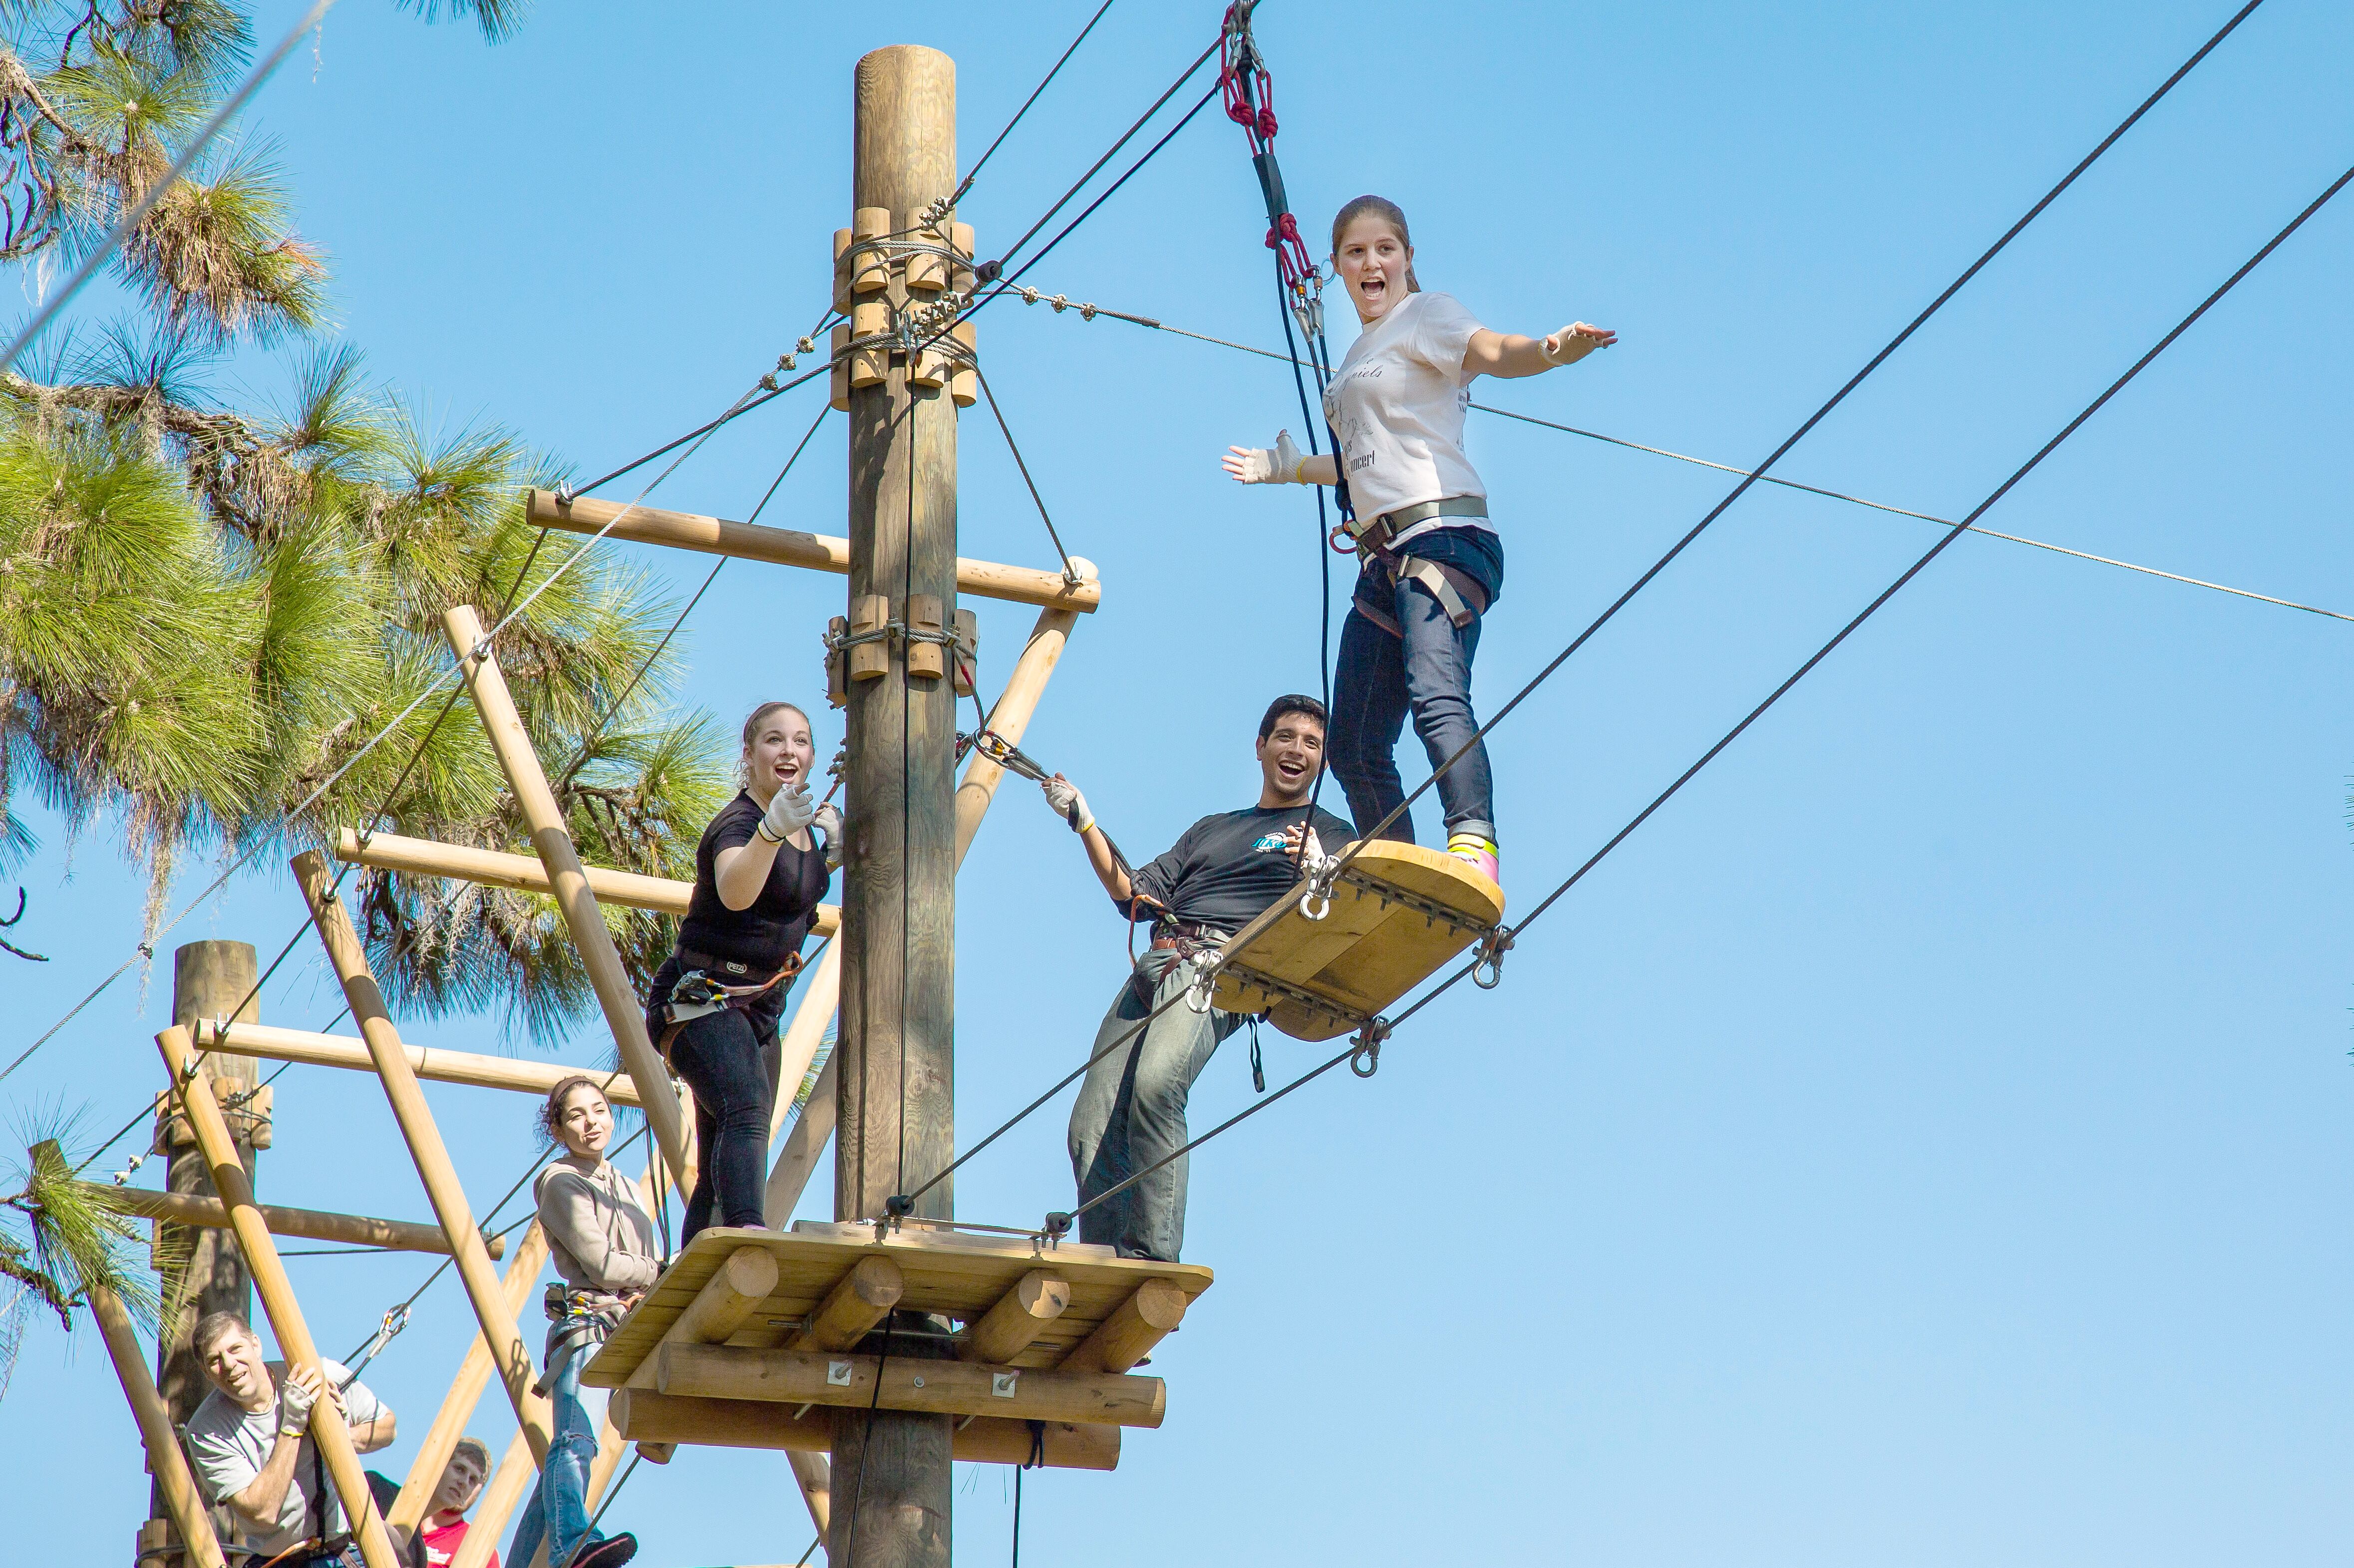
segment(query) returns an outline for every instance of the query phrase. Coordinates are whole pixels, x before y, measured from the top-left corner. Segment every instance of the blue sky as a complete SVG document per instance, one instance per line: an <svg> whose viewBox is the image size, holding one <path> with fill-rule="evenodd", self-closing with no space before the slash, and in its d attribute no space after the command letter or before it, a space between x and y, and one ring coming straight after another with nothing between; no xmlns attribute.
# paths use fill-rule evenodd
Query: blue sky
<svg viewBox="0 0 2354 1568"><path fill-rule="evenodd" d="M2349 1008L2346 655L2354 627L1988 540L1963 540L1529 934L1495 993L1460 988L1398 1036L1375 1078L1327 1077L1197 1156L1187 1253L1221 1279L1160 1356L1171 1414L1113 1473L1030 1477L1023 1545L1047 1562L1116 1547L1129 1562L1498 1559L1658 1564L2334 1563L2346 1538ZM1723 462L1755 462L2222 21L2224 5L1325 6L1278 0L1263 11L1289 192L1310 236L1347 196L1377 189L1413 216L1421 277L1500 328L1607 323L1621 347L1482 400ZM724 408L823 309L832 229L847 222L851 68L866 48L924 41L957 58L964 154L975 155L1093 6L708 7L690 28L642 5L548 4L505 46L351 0L257 101L335 273L339 329L445 428L494 419L593 474ZM1074 777L1132 853L1250 793L1249 727L1269 694L1316 683L1315 542L1304 496L1228 487L1215 454L1299 421L1282 367L1166 334L1002 302L981 318L990 374L1067 542L1105 577L1025 747ZM2346 165L2346 10L2273 0L1779 470L1789 477L1948 516L1973 504ZM1987 520L2003 529L2354 613L2344 463L2354 209L2322 214ZM1525 910L1929 543L1928 525L1805 495L1751 494L1495 736L1507 892ZM970 1141L1077 1061L1123 967L1121 931L1045 808L1008 790L960 883L959 1121ZM1724 492L1723 475L1476 415L1471 439L1510 556L1475 694L1492 707ZM1048 289L1244 343L1281 342L1242 135L1210 111L1031 276ZM36 1327L0 1417L0 1456L26 1498L14 1539L44 1562L121 1554L145 1505L133 1431L95 1340ZM985 252L1016 236L1213 35L1216 5L1118 5L967 198ZM115 827L40 820L24 938L57 961L3 969L14 1042L47 1027L138 939L142 885L114 855ZM612 1512L659 1563L791 1562L809 1534L779 1457L701 1450L635 1478ZM760 697L812 695L839 579L731 567L695 616L686 698L730 721ZM267 1197L420 1219L425 1202L372 1082L307 1068L281 1078ZM102 1135L152 1092L169 974L111 990L0 1090L11 1117L81 1105ZM1068 1201L1060 1101L960 1174L961 1216L1022 1224ZM815 409L799 398L737 424L659 493L671 506L742 516ZM1048 546L991 425L965 425L961 553L1041 564ZM472 1328L446 1280L368 1378L404 1417L398 1474ZM313 1330L331 1351L356 1345L426 1266L399 1257L296 1261ZM502 1192L531 1157L523 1100L439 1088L434 1106L478 1199ZM300 916L288 876L266 864L180 928L277 947ZM840 533L843 454L829 432L780 493L772 517ZM973 1562L1007 1549L1007 1473L960 1469L957 1545ZM267 1022L321 1024L339 1005L316 963L272 987ZM1238 1043L1197 1089L1197 1127L1252 1099ZM982 605L985 683L1000 680L1028 616ZM423 1042L528 1052L487 1018L418 1025ZM275 397L286 359L254 354L222 373L225 392ZM683 594L708 563L619 547ZM1269 1036L1271 1077L1321 1058ZM476 1426L498 1448L513 1428L492 1398Z"/></svg>

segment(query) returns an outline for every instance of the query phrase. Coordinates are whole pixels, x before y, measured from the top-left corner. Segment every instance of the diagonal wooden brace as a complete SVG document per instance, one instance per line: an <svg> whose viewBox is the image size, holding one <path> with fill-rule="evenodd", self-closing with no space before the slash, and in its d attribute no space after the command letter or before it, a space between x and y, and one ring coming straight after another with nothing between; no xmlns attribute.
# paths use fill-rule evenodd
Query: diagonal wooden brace
<svg viewBox="0 0 2354 1568"><path fill-rule="evenodd" d="M451 1244L453 1260L519 1422L530 1441L535 1460L544 1463L553 1428L549 1398L535 1390L534 1355L523 1337L406 1051L390 1020L345 906L334 893L329 862L313 850L294 857L293 869L355 1022L359 1027L443 1233Z"/></svg>
<svg viewBox="0 0 2354 1568"><path fill-rule="evenodd" d="M255 1203L252 1188L207 1077L197 1070L190 1035L175 1025L154 1037L217 1192L230 1212L231 1229L289 1369L320 1370L321 1360L270 1235ZM376 1505L348 1427L334 1401L322 1397L310 1414L311 1436L357 1539L366 1568L399 1568L395 1549Z"/></svg>
<svg viewBox="0 0 2354 1568"><path fill-rule="evenodd" d="M647 1033L642 1010L621 963L545 773L473 608L461 604L445 612L444 629L482 716L483 727L525 819L573 940L673 1181L683 1186L687 1178L684 1130L666 1072Z"/></svg>
<svg viewBox="0 0 2354 1568"><path fill-rule="evenodd" d="M467 1348L459 1371L414 1459L387 1518L392 1527L413 1530L422 1520L457 1444L471 1419L493 1368L490 1344L479 1332ZM549 1253L545 1234L535 1218L522 1236L500 1285L510 1312L519 1317L527 1304ZM518 1435L525 1463L535 1478L526 1443ZM493 1537L499 1532L494 1525L488 1531Z"/></svg>

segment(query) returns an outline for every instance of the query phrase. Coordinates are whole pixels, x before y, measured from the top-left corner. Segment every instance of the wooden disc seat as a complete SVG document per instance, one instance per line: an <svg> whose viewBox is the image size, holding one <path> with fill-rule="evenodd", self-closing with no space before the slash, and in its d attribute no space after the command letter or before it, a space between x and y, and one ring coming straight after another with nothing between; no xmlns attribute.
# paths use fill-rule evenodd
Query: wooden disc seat
<svg viewBox="0 0 2354 1568"><path fill-rule="evenodd" d="M955 1418L955 1458L1102 1469L1116 1467L1122 1426L1159 1426L1166 1408L1163 1380L1129 1373L1214 1278L1205 1267L1119 1257L1110 1247L960 1234L909 1221L879 1240L874 1224L797 1223L790 1232L715 1227L697 1234L583 1370L583 1383L616 1390L610 1416L623 1437L635 1441L822 1451L831 1446L832 1411L876 1407L944 1414ZM886 1355L858 1348L894 1309L936 1314L960 1325L951 1340L910 1334Z"/></svg>
<svg viewBox="0 0 2354 1568"><path fill-rule="evenodd" d="M1383 840L1365 843L1338 874L1321 918L1309 917L1310 883L1307 879L1223 946L1211 995L1213 1006L1237 1013L1266 1013L1276 1029L1302 1041L1322 1041L1359 1030L1445 963L1497 929L1506 907L1502 889L1456 856L1410 843Z"/></svg>

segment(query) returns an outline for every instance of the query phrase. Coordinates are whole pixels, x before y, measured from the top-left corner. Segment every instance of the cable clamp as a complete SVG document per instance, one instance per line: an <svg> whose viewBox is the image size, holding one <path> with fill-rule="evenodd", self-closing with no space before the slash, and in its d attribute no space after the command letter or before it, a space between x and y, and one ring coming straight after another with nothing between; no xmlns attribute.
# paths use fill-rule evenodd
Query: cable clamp
<svg viewBox="0 0 2354 1568"><path fill-rule="evenodd" d="M578 500L579 493L568 483L559 483L553 489L552 495L556 504L561 508L568 508Z"/></svg>
<svg viewBox="0 0 2354 1568"><path fill-rule="evenodd" d="M1050 1245L1058 1245L1061 1239L1070 1234L1074 1224L1074 1218L1071 1213L1063 1212L1051 1212L1045 1215L1042 1226L1041 1236Z"/></svg>
<svg viewBox="0 0 2354 1568"><path fill-rule="evenodd" d="M1482 989L1493 990L1500 983L1503 957L1514 946L1515 933L1510 927L1499 926L1491 930L1481 941L1479 954L1470 973L1474 983Z"/></svg>
<svg viewBox="0 0 2354 1568"><path fill-rule="evenodd" d="M1391 1026L1385 1018L1376 1017L1366 1022L1356 1036L1356 1048L1351 1054L1349 1061L1352 1071L1360 1078L1371 1078L1378 1070L1382 1043L1391 1034Z"/></svg>
<svg viewBox="0 0 2354 1568"><path fill-rule="evenodd" d="M1321 921L1330 915L1335 877L1339 868L1339 858L1335 856L1319 856L1305 864L1304 886L1300 895L1299 907L1302 916L1311 921Z"/></svg>

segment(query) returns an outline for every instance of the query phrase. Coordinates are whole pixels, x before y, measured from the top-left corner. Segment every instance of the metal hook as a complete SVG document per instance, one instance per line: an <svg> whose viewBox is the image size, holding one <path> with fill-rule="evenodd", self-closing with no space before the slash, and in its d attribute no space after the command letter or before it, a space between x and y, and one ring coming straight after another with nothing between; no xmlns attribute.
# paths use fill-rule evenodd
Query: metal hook
<svg viewBox="0 0 2354 1568"><path fill-rule="evenodd" d="M1480 955L1475 961L1471 973L1474 983L1482 989L1492 990L1500 984L1503 956L1514 945L1515 936L1511 927L1499 926L1482 942Z"/></svg>
<svg viewBox="0 0 2354 1568"><path fill-rule="evenodd" d="M1362 1027L1356 1038L1357 1044L1349 1059L1350 1069L1360 1078L1370 1078L1378 1072L1382 1044L1390 1034L1390 1025L1384 1018L1375 1017Z"/></svg>

